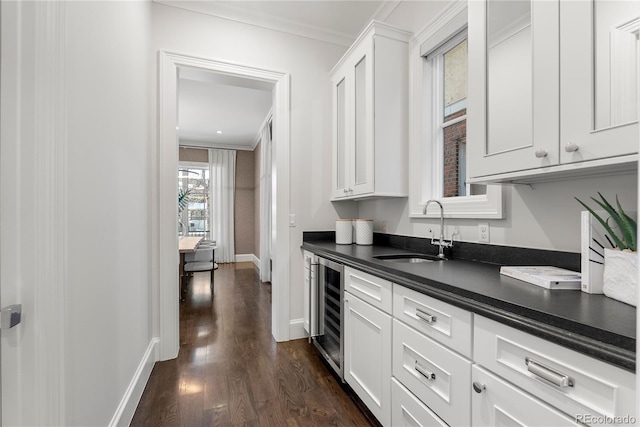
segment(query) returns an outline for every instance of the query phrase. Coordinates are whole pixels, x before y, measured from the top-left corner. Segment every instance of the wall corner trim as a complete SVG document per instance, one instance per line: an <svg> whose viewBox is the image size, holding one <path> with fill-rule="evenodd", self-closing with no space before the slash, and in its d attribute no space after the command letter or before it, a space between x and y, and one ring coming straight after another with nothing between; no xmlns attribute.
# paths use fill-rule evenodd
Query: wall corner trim
<svg viewBox="0 0 640 427"><path fill-rule="evenodd" d="M119 404L114 415L108 425L111 427L122 426L129 426L132 420L155 363L159 359L158 355L160 338L154 337L151 340Z"/></svg>
<svg viewBox="0 0 640 427"><path fill-rule="evenodd" d="M289 324L289 340L293 340L298 339L307 338L307 334L304 329L304 321L303 317L298 319L292 319Z"/></svg>

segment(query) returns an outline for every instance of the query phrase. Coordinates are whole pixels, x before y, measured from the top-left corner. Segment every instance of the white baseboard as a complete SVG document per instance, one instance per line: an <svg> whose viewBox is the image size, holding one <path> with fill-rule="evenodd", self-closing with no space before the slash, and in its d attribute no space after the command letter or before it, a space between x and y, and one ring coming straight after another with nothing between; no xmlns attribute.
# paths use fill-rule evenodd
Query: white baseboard
<svg viewBox="0 0 640 427"><path fill-rule="evenodd" d="M236 254L235 257L235 262L253 262L255 266L259 268L260 266L260 261L258 257L254 254Z"/></svg>
<svg viewBox="0 0 640 427"><path fill-rule="evenodd" d="M159 338L156 337L151 340L127 389L109 425L110 427L121 426L129 426L132 420L139 402L152 371L154 364L158 360L159 342Z"/></svg>
<svg viewBox="0 0 640 427"><path fill-rule="evenodd" d="M304 317L299 319L294 319L290 320L289 325L289 339L292 340L296 339L307 338L307 334L304 328Z"/></svg>

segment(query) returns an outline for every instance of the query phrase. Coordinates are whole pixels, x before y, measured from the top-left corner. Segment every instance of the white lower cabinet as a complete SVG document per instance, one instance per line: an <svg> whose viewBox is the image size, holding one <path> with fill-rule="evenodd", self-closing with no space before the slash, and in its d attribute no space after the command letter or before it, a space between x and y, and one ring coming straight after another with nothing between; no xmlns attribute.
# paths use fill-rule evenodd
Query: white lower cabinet
<svg viewBox="0 0 640 427"><path fill-rule="evenodd" d="M598 424L597 420L613 420L613 424L624 424L627 418L637 419L637 398L635 387L636 379L635 374L585 355L481 316L474 315L474 362L480 365L557 409L586 424Z"/></svg>
<svg viewBox="0 0 640 427"><path fill-rule="evenodd" d="M392 382L392 426L397 427L403 426L422 427L447 427L447 424L443 421L430 409L397 380L393 377Z"/></svg>
<svg viewBox="0 0 640 427"><path fill-rule="evenodd" d="M445 422L451 426L470 426L470 403L471 361L461 356L433 340L423 335L394 318L393 325L393 375L417 397L421 400Z"/></svg>
<svg viewBox="0 0 640 427"><path fill-rule="evenodd" d="M554 408L544 403L476 365L472 369L473 390L472 397L472 415L471 426L536 426L545 427L552 426L556 427L580 425L566 415Z"/></svg>
<svg viewBox="0 0 640 427"><path fill-rule="evenodd" d="M617 425L632 423L637 419L635 374L503 324L458 308L364 272L346 267L344 302L344 379L383 426L430 426L437 427L474 426L575 426L596 424Z"/></svg>
<svg viewBox="0 0 640 427"><path fill-rule="evenodd" d="M398 320L440 343L463 355L469 359L472 355L472 312L456 307L434 298L396 284L393 288L393 316Z"/></svg>
<svg viewBox="0 0 640 427"><path fill-rule="evenodd" d="M344 302L344 379L383 426L391 426L391 345L392 319L390 315L374 307L349 293L345 291Z"/></svg>

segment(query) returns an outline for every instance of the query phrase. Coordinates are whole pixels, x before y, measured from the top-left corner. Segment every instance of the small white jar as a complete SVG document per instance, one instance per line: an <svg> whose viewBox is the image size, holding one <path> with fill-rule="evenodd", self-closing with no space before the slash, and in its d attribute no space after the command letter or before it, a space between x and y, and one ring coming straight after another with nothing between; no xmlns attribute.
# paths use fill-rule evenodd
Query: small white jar
<svg viewBox="0 0 640 427"><path fill-rule="evenodd" d="M355 224L356 244L361 245L373 245L373 219L354 219Z"/></svg>
<svg viewBox="0 0 640 427"><path fill-rule="evenodd" d="M338 219L336 221L335 232L336 244L353 244L353 227L351 219Z"/></svg>

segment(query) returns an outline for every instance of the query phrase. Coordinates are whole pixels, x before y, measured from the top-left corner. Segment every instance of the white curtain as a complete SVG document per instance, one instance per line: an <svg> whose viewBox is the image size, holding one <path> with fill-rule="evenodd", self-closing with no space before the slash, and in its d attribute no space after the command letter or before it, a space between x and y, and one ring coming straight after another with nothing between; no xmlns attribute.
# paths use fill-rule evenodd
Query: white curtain
<svg viewBox="0 0 640 427"><path fill-rule="evenodd" d="M262 128L261 143L260 187L260 277L263 282L271 282L271 268L270 263L271 259L272 207L272 198L271 194L272 178L272 159L271 120Z"/></svg>
<svg viewBox="0 0 640 427"><path fill-rule="evenodd" d="M234 228L235 186L236 152L231 150L208 149L210 177L210 212L211 238L216 241L215 261L219 263L235 262L235 241Z"/></svg>

